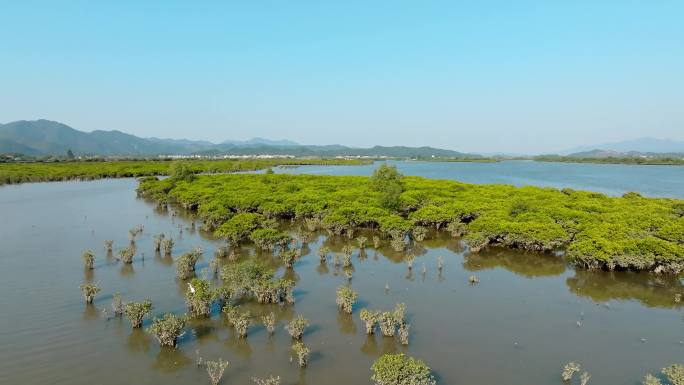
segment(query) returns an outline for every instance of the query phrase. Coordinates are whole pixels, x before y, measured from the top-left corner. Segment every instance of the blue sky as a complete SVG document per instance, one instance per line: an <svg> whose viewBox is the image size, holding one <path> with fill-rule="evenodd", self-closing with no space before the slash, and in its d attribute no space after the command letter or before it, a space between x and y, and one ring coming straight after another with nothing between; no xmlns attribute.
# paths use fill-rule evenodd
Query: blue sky
<svg viewBox="0 0 684 385"><path fill-rule="evenodd" d="M476 152L548 152L583 145L648 136L684 140L684 1L386 1L245 1L241 2L103 1L0 1L0 122L42 118L60 121L82 130L116 129L142 136L219 140L255 137L286 138L307 144L386 145L427 145Z"/></svg>

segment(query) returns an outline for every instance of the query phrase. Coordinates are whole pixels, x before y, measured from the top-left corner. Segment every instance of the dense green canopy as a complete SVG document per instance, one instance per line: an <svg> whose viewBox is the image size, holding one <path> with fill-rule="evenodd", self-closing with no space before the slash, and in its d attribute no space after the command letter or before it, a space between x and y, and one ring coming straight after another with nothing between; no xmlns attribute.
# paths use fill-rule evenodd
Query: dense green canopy
<svg viewBox="0 0 684 385"><path fill-rule="evenodd" d="M166 160L120 160L106 161L102 160L57 162L7 163L0 163L0 185L33 182L60 181L69 180L88 180L106 178L135 177L153 175L175 175L187 179L192 179L189 175L197 173L222 173L259 170L280 165L339 164L351 165L367 163L369 161L338 159L308 159L274 158L272 159L255 159L195 160L174 161Z"/></svg>
<svg viewBox="0 0 684 385"><path fill-rule="evenodd" d="M318 218L323 228L334 234L348 234L359 228L372 228L389 235L410 236L410 230L418 226L449 230L464 235L473 252L491 244L536 251L567 250L568 257L578 265L591 268L680 271L684 268L684 202L680 200L645 198L633 192L621 197L611 197L591 192L532 187L516 187L505 185L471 185L453 181L408 177L401 177L402 190L397 208L386 205L382 189L374 188L369 178L353 176L273 175L199 175L194 181L143 179L139 191L160 201L174 201L188 208L196 209L205 222L220 235L233 241L246 240L255 230L272 227L272 219L297 219Z"/></svg>

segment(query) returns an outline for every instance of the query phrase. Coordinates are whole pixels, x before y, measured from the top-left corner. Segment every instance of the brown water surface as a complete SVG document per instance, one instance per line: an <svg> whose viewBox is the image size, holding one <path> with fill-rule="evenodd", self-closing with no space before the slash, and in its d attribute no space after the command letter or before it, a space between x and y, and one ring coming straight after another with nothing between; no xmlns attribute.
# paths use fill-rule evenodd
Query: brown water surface
<svg viewBox="0 0 684 385"><path fill-rule="evenodd" d="M459 241L438 235L423 242L417 250L413 273L409 274L401 255L384 245L378 250L355 251L352 287L361 294L352 316L340 314L335 307L335 289L347 282L344 274L330 263L320 266L316 251L323 242L339 252L345 241L316 235L293 271L285 271L274 258L259 252L257 257L279 266L278 273L297 280L295 306L244 304L256 315L275 310L280 324L275 336L269 337L262 325L253 326L247 339L238 339L216 308L210 320L191 322L177 349L160 349L155 339L141 330L131 330L128 320L110 317L112 294L120 291L126 300L153 299L155 314L185 311L184 284L176 280L173 259L152 253L152 236L163 232L175 239L174 258L198 245L206 251L197 271L206 268L219 241L192 229L188 217L174 216L135 196L134 179L28 184L0 188L0 310L0 384L209 384L207 373L195 364L196 349L204 359L224 358L230 362L223 384L249 384L251 376L281 375L284 384L369 384L370 365L383 352L404 352L427 361L442 384L558 384L562 365L574 359L593 375L590 383L607 385L638 384L644 374L684 358L684 325L680 303L674 301L675 294L684 294L684 287L680 278L646 274L575 271L558 256L495 249L469 256ZM405 302L412 333L409 347L402 347L396 339L365 335L358 313L363 307L391 310L396 302ZM311 349L310 367L301 370L290 362L290 338L282 328L285 322L300 312L312 322L303 339ZM128 244L128 230L138 224L144 224L133 265L125 266L104 253L103 240L114 239L115 252ZM78 286L84 282L97 282L103 290L92 305L84 305ZM96 252L95 270L83 271L81 252L89 248ZM436 263L440 255L445 259L445 270L439 274ZM242 258L257 254L248 246L241 249ZM469 275L476 275L481 282L474 286L467 283Z"/></svg>

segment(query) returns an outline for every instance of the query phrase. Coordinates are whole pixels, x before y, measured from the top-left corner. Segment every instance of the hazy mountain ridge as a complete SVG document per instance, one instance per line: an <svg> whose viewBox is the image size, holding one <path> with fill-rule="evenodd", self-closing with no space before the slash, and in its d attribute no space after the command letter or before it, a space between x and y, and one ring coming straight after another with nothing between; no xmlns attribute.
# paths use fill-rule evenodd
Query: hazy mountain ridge
<svg viewBox="0 0 684 385"><path fill-rule="evenodd" d="M680 141L647 137L624 141L607 143L596 145L584 146L580 146L561 152L561 155L575 156L575 154L597 151L611 151L621 155L616 156L630 156L625 154L631 153L636 154L671 154L684 153L684 141Z"/></svg>
<svg viewBox="0 0 684 385"><path fill-rule="evenodd" d="M0 125L0 153L21 153L32 156L51 155L64 155L69 149L76 155L132 156L139 155L189 155L193 154L208 155L281 155L304 156L371 156L406 157L478 157L478 155L431 147L377 146L370 148L353 148L340 145L302 145L289 140L273 140L261 138L255 138L245 141L234 141L230 140L217 144L206 141L198 141L179 139L142 138L116 130L110 131L97 130L89 133L76 130L62 123L46 120L18 121Z"/></svg>
<svg viewBox="0 0 684 385"><path fill-rule="evenodd" d="M668 153L652 152L628 151L624 152L608 150L594 149L596 150L586 151L569 154L566 157L579 158L626 158L635 157L658 158L672 157L677 158L684 157L684 152L672 152Z"/></svg>

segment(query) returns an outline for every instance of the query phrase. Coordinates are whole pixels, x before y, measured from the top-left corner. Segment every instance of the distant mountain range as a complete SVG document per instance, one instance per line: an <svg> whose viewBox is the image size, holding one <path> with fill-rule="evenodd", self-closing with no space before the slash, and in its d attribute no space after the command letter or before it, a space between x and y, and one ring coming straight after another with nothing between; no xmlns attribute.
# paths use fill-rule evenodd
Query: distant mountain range
<svg viewBox="0 0 684 385"><path fill-rule="evenodd" d="M305 156L371 156L406 157L475 157L479 155L429 147L407 147L399 146L387 147L377 146L370 148L355 148L338 145L303 145L287 140L272 140L261 138L255 138L245 141L237 141L229 140L219 144L203 141L151 138L143 138L117 131L105 131L81 132L62 123L46 120L18 121L0 125L0 153L19 153L32 156L64 155L70 150L76 155L129 156L174 155L282 155Z"/></svg>
<svg viewBox="0 0 684 385"><path fill-rule="evenodd" d="M561 152L562 155L566 155L577 156L578 153L582 154L590 152L597 152L600 156L600 152L610 153L614 152L616 156L638 156L644 154L671 154L684 153L684 141L679 141L646 137L631 140L594 145L577 147Z"/></svg>
<svg viewBox="0 0 684 385"><path fill-rule="evenodd" d="M625 158L642 157L663 158L667 157L680 158L684 158L684 152L671 152L667 153L663 152L651 152L629 151L622 152L618 151L596 149L596 150L585 151L568 154L567 157L582 158Z"/></svg>

